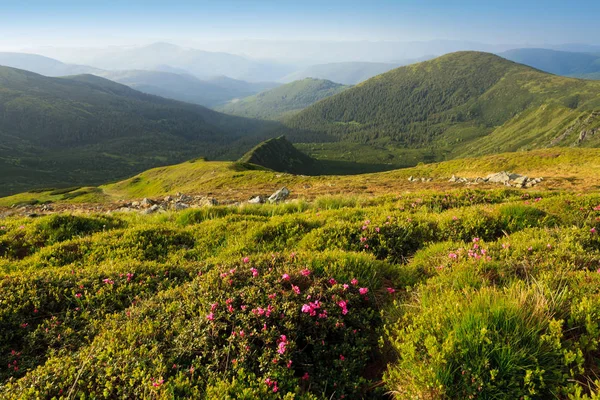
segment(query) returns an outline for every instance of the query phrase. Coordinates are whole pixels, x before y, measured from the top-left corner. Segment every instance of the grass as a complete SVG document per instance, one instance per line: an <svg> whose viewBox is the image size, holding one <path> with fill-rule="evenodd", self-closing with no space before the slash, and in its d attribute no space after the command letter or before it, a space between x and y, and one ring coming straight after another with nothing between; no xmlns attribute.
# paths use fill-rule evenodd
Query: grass
<svg viewBox="0 0 600 400"><path fill-rule="evenodd" d="M0 392L4 398L64 396L70 386L79 394L135 397L206 396L216 385L236 398L247 392L263 398L278 397L263 380L271 375L283 392L327 398L343 395L378 398L387 390L399 397L466 398L470 396L547 398L553 394L591 393L596 389L585 380L593 377L600 335L593 325L600 322L595 306L600 302L595 286L600 282L596 269L600 262L600 196L556 191L531 193L513 189L461 190L450 193L430 192L368 198L329 196L310 201L273 205L220 206L149 216L128 214L77 216L62 213L38 218L5 218L0 229L0 295L5 306L0 314L0 353L11 369L2 371ZM286 368L287 359L265 363L240 347L233 350L241 365L213 363L205 355L230 351L228 342L218 342L205 317L214 302L241 297L262 307L271 288L280 286L284 297L271 303L289 312L290 320L268 320L275 330L247 343L262 352L286 330L293 368ZM302 291L332 290L335 298L346 290L340 284L357 280L370 294L362 315L353 307L346 323L366 333L354 346L302 351L305 338L300 332L314 329L315 325L293 316L306 303L293 301L281 276L287 271ZM312 332L335 347L344 333L333 319ZM246 281L251 267L265 274L267 292ZM235 323L258 335L262 323L240 315ZM84 370L83 380L77 381L75 373L91 353L95 366ZM193 367L202 372L200 380L178 370ZM305 372L319 379L307 387L301 378ZM232 314L226 312L219 317L226 331ZM304 281L300 269L308 269L316 281ZM332 362L340 353L352 358L350 363ZM224 277L242 274L231 289ZM363 301L357 291L350 304L356 307ZM327 308L331 318L340 307L334 303ZM391 350L379 353L377 339ZM373 379L382 381L382 390L373 389ZM385 365L374 374L369 365ZM131 339L139 345L132 351L127 343ZM316 357L308 371L306 357ZM116 369L102 367L109 358ZM112 386L110 375L124 383ZM340 390L330 390L334 382ZM338 283L326 283L333 277Z"/></svg>
<svg viewBox="0 0 600 400"><path fill-rule="evenodd" d="M325 196L348 196L369 197L421 191L454 190L463 186L446 182L453 175L471 178L505 170L545 179L542 188L580 191L595 190L600 186L596 178L600 172L599 151L595 149L554 148L527 152L508 153L474 158L459 159L385 172L346 176L302 176L276 172L229 162L210 162L201 160L152 169L123 181L94 188L86 187L64 194L52 194L51 190L39 193L28 192L0 199L0 206L8 207L12 205L35 201L39 203L50 202L61 204L108 203L116 201L173 195L178 192L211 196L223 201L245 201L259 194L268 195L285 185L292 191L292 198L314 199ZM407 180L409 176L433 178L433 183L412 183Z"/></svg>

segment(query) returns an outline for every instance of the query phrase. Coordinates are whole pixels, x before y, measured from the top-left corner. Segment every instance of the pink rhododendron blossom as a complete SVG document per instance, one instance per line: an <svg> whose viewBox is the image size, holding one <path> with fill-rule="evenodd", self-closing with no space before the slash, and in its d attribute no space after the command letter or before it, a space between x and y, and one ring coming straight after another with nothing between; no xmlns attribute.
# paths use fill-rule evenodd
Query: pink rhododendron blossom
<svg viewBox="0 0 600 400"><path fill-rule="evenodd" d="M311 273L311 271L306 268L304 269L300 272L302 276L308 277Z"/></svg>
<svg viewBox="0 0 600 400"><path fill-rule="evenodd" d="M286 273L282 275L282 279L285 280L289 281L290 279L290 275Z"/></svg>
<svg viewBox="0 0 600 400"><path fill-rule="evenodd" d="M364 295L368 293L369 289L367 288L359 288L359 293L362 295Z"/></svg>
<svg viewBox="0 0 600 400"><path fill-rule="evenodd" d="M344 300L340 300L337 304L342 310L342 314L345 315L348 313L347 306L347 302Z"/></svg>
<svg viewBox="0 0 600 400"><path fill-rule="evenodd" d="M393 288L389 287L386 289L388 293L392 294L396 292L397 291Z"/></svg>
<svg viewBox="0 0 600 400"><path fill-rule="evenodd" d="M207 314L206 317L208 320L213 321L214 319L214 313L210 312L212 313Z"/></svg>
<svg viewBox="0 0 600 400"><path fill-rule="evenodd" d="M249 263L250 259L249 257L244 257L243 260L244 263Z"/></svg>
<svg viewBox="0 0 600 400"><path fill-rule="evenodd" d="M292 291L293 289L294 293L298 294L302 293L300 291L300 288L298 286L292 285Z"/></svg>
<svg viewBox="0 0 600 400"><path fill-rule="evenodd" d="M252 273L253 277L255 277L259 275L259 273L257 269L255 268L251 268L250 270Z"/></svg>

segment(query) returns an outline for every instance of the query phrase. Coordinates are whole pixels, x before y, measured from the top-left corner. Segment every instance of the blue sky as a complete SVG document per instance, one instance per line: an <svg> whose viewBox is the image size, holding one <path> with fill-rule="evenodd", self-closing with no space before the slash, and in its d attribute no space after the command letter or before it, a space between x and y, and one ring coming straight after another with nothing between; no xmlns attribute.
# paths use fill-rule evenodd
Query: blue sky
<svg viewBox="0 0 600 400"><path fill-rule="evenodd" d="M570 43L575 42L596 44L600 43L600 1L583 0L579 1L553 0L540 1L486 0L473 1L361 0L330 1L244 0L187 1L125 0L0 0L0 46L76 45L137 44L141 41L172 40L290 39L329 40L393 40L404 41L442 39L468 40L497 44L504 43L519 44Z"/></svg>

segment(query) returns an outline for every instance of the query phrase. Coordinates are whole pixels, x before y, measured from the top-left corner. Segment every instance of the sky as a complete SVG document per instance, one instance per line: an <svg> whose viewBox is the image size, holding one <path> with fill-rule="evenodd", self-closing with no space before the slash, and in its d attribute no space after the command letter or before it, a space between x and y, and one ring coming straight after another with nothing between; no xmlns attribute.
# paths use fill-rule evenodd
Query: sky
<svg viewBox="0 0 600 400"><path fill-rule="evenodd" d="M46 46L74 46L139 45L159 41L168 41L181 44L254 39L264 40L403 41L424 41L437 39L468 40L493 44L600 43L600 27L596 20L600 14L600 0L536 0L482 0L476 1L428 0L296 0L216 0L212 1L144 0L0 0L0 49L5 50Z"/></svg>

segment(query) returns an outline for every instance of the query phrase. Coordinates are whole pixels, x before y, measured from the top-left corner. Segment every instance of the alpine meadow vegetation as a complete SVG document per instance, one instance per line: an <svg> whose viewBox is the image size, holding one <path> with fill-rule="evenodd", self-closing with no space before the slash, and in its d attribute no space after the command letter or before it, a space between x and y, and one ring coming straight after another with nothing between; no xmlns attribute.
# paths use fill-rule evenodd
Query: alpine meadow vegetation
<svg viewBox="0 0 600 400"><path fill-rule="evenodd" d="M35 218L14 216L2 219L0 229L0 397L8 399L37 398L82 398L329 399L334 398L463 399L599 399L598 378L600 331L600 195L561 191L489 189L454 189L445 193L427 191L370 197L320 197L310 201L282 204L217 206L148 215L134 213L88 214L58 213Z"/></svg>

